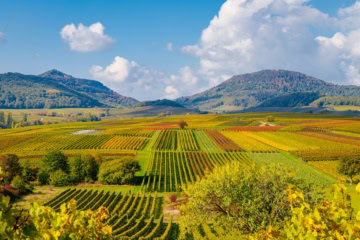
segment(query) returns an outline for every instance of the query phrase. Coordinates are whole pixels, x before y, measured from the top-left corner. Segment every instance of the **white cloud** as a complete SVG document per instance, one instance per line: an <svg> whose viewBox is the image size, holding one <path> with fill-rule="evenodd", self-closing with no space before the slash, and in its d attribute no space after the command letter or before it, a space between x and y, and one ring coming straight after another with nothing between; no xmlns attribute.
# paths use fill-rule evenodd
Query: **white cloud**
<svg viewBox="0 0 360 240"><path fill-rule="evenodd" d="M199 59L200 65L198 80L204 85L212 86L223 81L224 77L266 69L286 69L300 71L333 82L346 84L353 83L359 84L358 77L360 66L360 28L357 29L360 19L360 0L352 6L338 11L338 16L331 17L308 4L306 0L227 0L222 6L218 14L210 22L207 28L202 31L199 42L182 48L183 52L193 55ZM333 32L332 36L317 36L315 32Z"/></svg>
<svg viewBox="0 0 360 240"><path fill-rule="evenodd" d="M73 24L69 24L63 27L60 33L61 36L64 41L69 44L71 50L81 52L88 52L97 51L105 48L114 43L115 41L114 39L104 34L105 27L99 22L93 24L88 27L80 23L77 27Z"/></svg>
<svg viewBox="0 0 360 240"><path fill-rule="evenodd" d="M175 99L181 96L179 91L173 86L169 85L170 86L166 86L165 90L165 94L164 98L169 99Z"/></svg>
<svg viewBox="0 0 360 240"><path fill-rule="evenodd" d="M116 56L111 64L105 67L97 65L92 66L89 71L93 78L101 82L121 94L127 96L131 96L141 100L157 99L162 97L164 98L173 99L185 95L195 94L199 88L200 90L199 80L190 67L186 66L180 68L178 74L170 75L144 67L134 61L130 61L120 56Z"/></svg>
<svg viewBox="0 0 360 240"><path fill-rule="evenodd" d="M168 44L167 42L166 49L169 51L173 51L173 45L170 41Z"/></svg>
<svg viewBox="0 0 360 240"><path fill-rule="evenodd" d="M164 73L150 69L140 65L134 61L130 61L122 57L116 56L111 64L105 67L103 67L96 65L92 66L89 71L94 79L98 80L119 93L126 96L130 96L140 100L157 99L163 95L168 82L168 78Z"/></svg>

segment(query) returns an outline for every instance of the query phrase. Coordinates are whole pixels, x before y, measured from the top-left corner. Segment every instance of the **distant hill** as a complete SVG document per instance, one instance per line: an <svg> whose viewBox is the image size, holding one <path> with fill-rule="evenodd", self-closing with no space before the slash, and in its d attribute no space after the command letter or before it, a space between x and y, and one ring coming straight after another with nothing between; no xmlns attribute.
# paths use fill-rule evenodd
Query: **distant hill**
<svg viewBox="0 0 360 240"><path fill-rule="evenodd" d="M294 93L281 96L273 98L264 102L257 106L258 107L262 108L271 107L287 107L285 108L292 107L299 107L308 106L308 105L321 97L319 93L305 92L296 92L298 93Z"/></svg>
<svg viewBox="0 0 360 240"><path fill-rule="evenodd" d="M185 108L184 106L174 101L166 99L164 99L160 100L148 101L141 102L135 105L140 107L153 106L163 106L174 107Z"/></svg>
<svg viewBox="0 0 360 240"><path fill-rule="evenodd" d="M56 70L51 70L39 75L26 75L18 73L10 73L0 74L0 108L16 109L43 108L63 108L67 107L72 108L79 107L114 107L119 106L130 107L139 102L132 98L123 96L111 90L98 81L76 78Z"/></svg>
<svg viewBox="0 0 360 240"><path fill-rule="evenodd" d="M189 109L178 103L167 99L161 99L163 100L147 101L141 102L135 105L135 110L127 113L127 115L142 116L155 116L160 114L169 115L180 115L190 113L195 113L196 111L192 109Z"/></svg>
<svg viewBox="0 0 360 240"><path fill-rule="evenodd" d="M354 86L343 86L332 84L310 76L297 72L282 70L264 70L258 72L234 76L219 85L201 93L192 96L178 98L176 102L190 108L197 108L201 110L225 110L230 108L239 110L257 106L268 100L281 96L299 92L311 92L318 93L323 96L360 96L360 87Z"/></svg>
<svg viewBox="0 0 360 240"><path fill-rule="evenodd" d="M330 105L333 106L360 106L360 96L356 97L352 97L334 96L325 96L313 101L310 105L314 107L322 107Z"/></svg>

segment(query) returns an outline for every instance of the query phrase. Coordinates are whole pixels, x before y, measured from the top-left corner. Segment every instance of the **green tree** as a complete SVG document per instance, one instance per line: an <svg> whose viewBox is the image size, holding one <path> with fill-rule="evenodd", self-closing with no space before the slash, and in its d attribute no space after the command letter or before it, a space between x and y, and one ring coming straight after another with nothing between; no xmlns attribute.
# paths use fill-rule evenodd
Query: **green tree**
<svg viewBox="0 0 360 240"><path fill-rule="evenodd" d="M13 120L11 112L7 112L6 115L6 120L5 124L7 128L12 128L13 124Z"/></svg>
<svg viewBox="0 0 360 240"><path fill-rule="evenodd" d="M339 168L338 169L339 173L344 174L344 175L349 177L350 178L350 182L352 185L353 177L355 176L359 174L360 174L360 157L356 156L357 157L350 156L352 157L345 157L340 160Z"/></svg>
<svg viewBox="0 0 360 240"><path fill-rule="evenodd" d="M70 174L71 178L74 183L78 183L84 181L85 179L85 175L84 162L81 155L79 153L70 163Z"/></svg>
<svg viewBox="0 0 360 240"><path fill-rule="evenodd" d="M10 183L15 176L23 174L22 173L22 168L19 162L19 159L17 155L13 154L8 154L4 155L0 155L0 167L3 169L4 173L4 180L8 183Z"/></svg>
<svg viewBox="0 0 360 240"><path fill-rule="evenodd" d="M213 172L194 184L189 186L184 189L184 194L188 200L186 204L181 207L180 229L182 233L191 232L194 227L198 227L202 224L211 224L215 227L219 227L225 230L224 233L232 232L236 235L251 234L265 227L270 224L274 226L281 226L281 222L292 215L287 200L286 190L289 184L294 184L304 191L308 201L312 204L316 202L319 195L305 182L296 178L294 173L290 169L276 165L262 166L250 166L237 162L232 162L222 167L215 168Z"/></svg>
<svg viewBox="0 0 360 240"><path fill-rule="evenodd" d="M127 159L118 160L114 160L105 162L100 166L99 175L99 182L105 184L125 184L130 182L134 177L136 172L141 170L141 167L138 161L134 159L130 159L126 158Z"/></svg>
<svg viewBox="0 0 360 240"><path fill-rule="evenodd" d="M99 170L99 166L95 158L95 157L92 156L88 154L84 155L82 155L82 157L84 165L85 180L90 181L88 180L93 180L93 181L97 180Z"/></svg>
<svg viewBox="0 0 360 240"><path fill-rule="evenodd" d="M56 150L54 151L52 151L46 154L42 160L42 165L41 167L43 171L46 171L50 173L60 170L64 171L65 173L69 173L69 170L68 157L65 156L63 152Z"/></svg>
<svg viewBox="0 0 360 240"><path fill-rule="evenodd" d="M0 127L5 126L5 113L2 111L0 111Z"/></svg>

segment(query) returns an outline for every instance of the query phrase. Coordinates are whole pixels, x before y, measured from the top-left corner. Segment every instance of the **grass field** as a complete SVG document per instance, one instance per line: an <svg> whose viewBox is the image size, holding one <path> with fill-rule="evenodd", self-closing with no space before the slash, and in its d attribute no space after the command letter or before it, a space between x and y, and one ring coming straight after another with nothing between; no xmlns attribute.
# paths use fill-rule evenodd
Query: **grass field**
<svg viewBox="0 0 360 240"><path fill-rule="evenodd" d="M229 115L194 115L122 119L109 119L98 122L74 123L67 123L0 130L0 154L11 153L19 155L21 164L28 164L33 167L39 167L43 156L49 151L55 149L62 150L71 160L78 154L87 153L100 156L105 160L121 160L125 157L136 158L141 166L141 171L136 173L134 184L126 186L91 184L69 187L58 188L46 186L37 186L34 193L23 198L18 204L27 207L29 202L37 201L44 204L52 199L55 207L62 201L66 201L73 197L80 200L86 195L95 193L98 202L93 206L99 206L106 203L108 207L115 198L122 203L112 215L111 223L118 235L133 236L143 228L155 228L160 221L158 237L170 223L168 215L162 216L166 207L166 196L172 193L181 196L181 188L202 178L216 167L221 166L231 161L239 161L252 167L254 163L264 164L273 163L287 166L295 170L298 177L304 178L326 189L333 184L347 179L337 173L337 163L342 156L360 156L359 146L360 142L360 120L349 116L322 114L278 113L245 113ZM349 190L356 202L353 207L360 210L360 199L355 193L354 186L349 186ZM188 127L181 131L176 124L181 120L187 121ZM126 211L135 216L128 225L124 219ZM63 191L73 191L74 195L58 196ZM91 113L100 113L104 109L90 109ZM273 115L274 121L267 123L268 115ZM68 113L70 109L60 109L59 113ZM21 113L14 110L15 117L20 117ZM36 114L36 110L29 110L29 114ZM151 204L158 210L151 210ZM206 230L208 226L204 226L201 232ZM155 195L158 200L152 203ZM147 214L142 218L141 211ZM146 231L140 233L144 236Z"/></svg>

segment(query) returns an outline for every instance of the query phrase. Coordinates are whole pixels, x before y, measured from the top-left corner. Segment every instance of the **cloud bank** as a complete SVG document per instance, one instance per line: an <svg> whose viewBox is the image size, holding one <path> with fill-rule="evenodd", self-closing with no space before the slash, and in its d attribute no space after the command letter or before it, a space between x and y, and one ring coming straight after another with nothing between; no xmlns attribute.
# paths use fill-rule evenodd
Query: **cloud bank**
<svg viewBox="0 0 360 240"><path fill-rule="evenodd" d="M93 24L88 27L80 23L77 27L73 24L69 24L63 27L60 33L61 37L69 46L71 50L79 52L91 52L101 50L109 46L115 42L114 39L104 34L105 27L99 22Z"/></svg>

